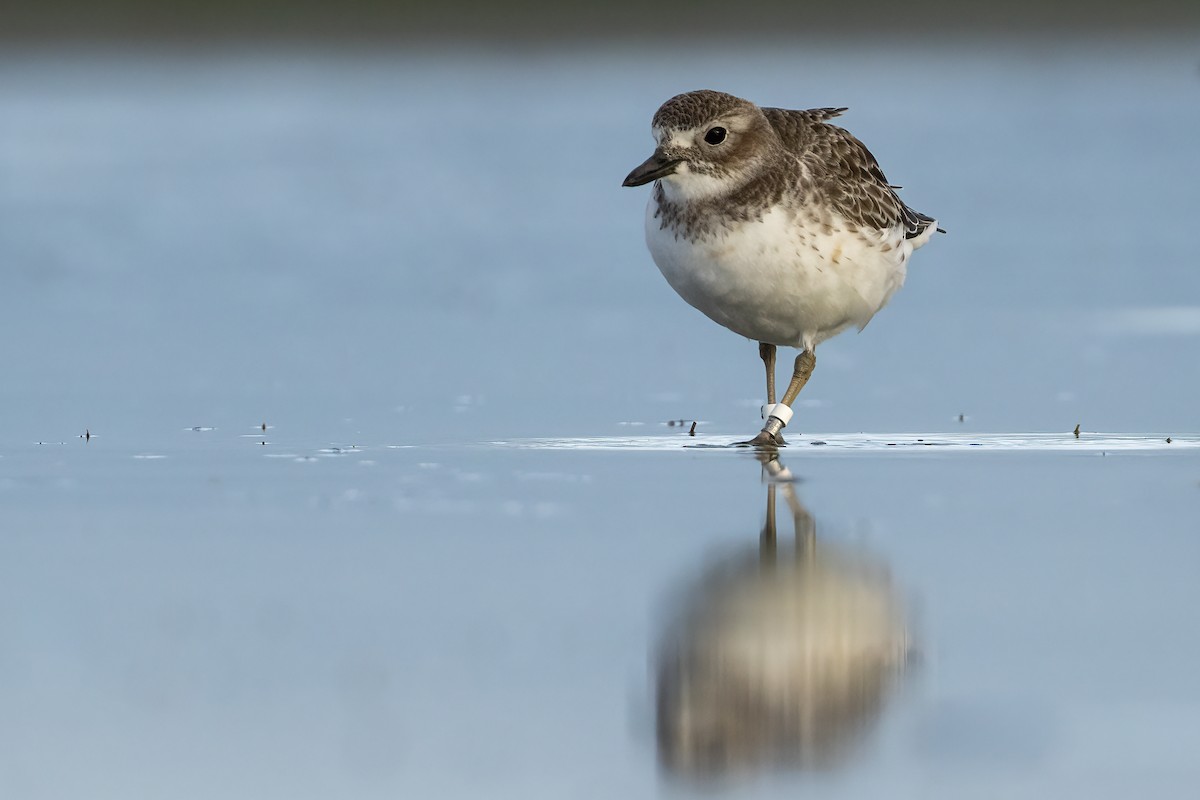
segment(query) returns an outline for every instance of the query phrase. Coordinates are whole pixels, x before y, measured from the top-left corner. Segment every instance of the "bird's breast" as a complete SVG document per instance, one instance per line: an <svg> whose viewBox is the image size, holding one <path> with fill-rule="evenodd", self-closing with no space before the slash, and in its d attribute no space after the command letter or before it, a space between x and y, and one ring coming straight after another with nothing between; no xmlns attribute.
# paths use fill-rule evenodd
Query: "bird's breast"
<svg viewBox="0 0 1200 800"><path fill-rule="evenodd" d="M759 215L730 214L687 228L664 220L653 198L647 209L646 236L651 256L670 285L683 299L719 323L749 338L787 346L811 346L852 325L864 326L903 283L907 258L912 248L903 239L903 231L862 231L827 211L776 206Z"/></svg>

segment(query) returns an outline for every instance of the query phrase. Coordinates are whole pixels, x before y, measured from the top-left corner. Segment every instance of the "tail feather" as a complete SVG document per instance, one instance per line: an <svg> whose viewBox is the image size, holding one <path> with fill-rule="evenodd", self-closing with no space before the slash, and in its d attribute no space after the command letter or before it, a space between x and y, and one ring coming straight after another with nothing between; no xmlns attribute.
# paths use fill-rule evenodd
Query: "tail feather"
<svg viewBox="0 0 1200 800"><path fill-rule="evenodd" d="M905 205L902 212L902 217L906 228L905 239L914 239L922 236L931 225L936 227L936 221L934 218L917 211Z"/></svg>

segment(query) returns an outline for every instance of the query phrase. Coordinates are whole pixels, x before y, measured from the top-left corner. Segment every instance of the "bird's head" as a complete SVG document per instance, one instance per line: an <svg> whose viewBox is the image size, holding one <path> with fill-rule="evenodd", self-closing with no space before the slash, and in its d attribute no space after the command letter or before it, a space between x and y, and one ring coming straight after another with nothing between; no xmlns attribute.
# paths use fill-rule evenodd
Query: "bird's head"
<svg viewBox="0 0 1200 800"><path fill-rule="evenodd" d="M684 201L717 197L736 190L765 170L779 149L779 139L760 108L753 103L725 93L709 90L700 90L678 95L665 102L653 117L652 130L657 146L652 156L632 171L623 182L624 187L638 186L658 180L669 198Z"/></svg>

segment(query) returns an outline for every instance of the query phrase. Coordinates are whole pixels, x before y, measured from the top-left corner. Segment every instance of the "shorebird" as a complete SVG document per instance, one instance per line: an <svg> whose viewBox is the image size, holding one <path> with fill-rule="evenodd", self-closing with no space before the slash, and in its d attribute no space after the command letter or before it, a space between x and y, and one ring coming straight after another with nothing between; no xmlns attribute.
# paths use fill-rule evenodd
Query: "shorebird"
<svg viewBox="0 0 1200 800"><path fill-rule="evenodd" d="M652 119L655 152L624 179L624 187L655 183L646 211L646 240L653 259L670 285L685 301L728 329L756 341L766 369L767 403L762 431L745 445L770 447L784 444L781 432L792 416L792 404L814 370L816 345L853 326L861 330L903 284L909 257L938 230L936 221L903 203L868 149L847 131L828 122L847 109L825 108L802 110L762 108L749 101L719 91L701 90L678 95L663 103ZM775 358L779 346L799 348L791 380L779 403L775 396Z"/></svg>

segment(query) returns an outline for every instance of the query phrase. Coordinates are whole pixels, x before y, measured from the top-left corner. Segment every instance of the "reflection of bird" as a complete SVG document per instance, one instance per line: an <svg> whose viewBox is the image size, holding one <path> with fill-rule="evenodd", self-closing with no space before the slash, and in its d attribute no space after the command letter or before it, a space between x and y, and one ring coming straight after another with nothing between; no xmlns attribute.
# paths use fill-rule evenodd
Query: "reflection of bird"
<svg viewBox="0 0 1200 800"><path fill-rule="evenodd" d="M817 543L814 522L788 483L781 486L795 523L796 547L789 558L778 554L775 531L775 482L768 484L768 513L758 549L718 561L683 597L678 616L669 623L657 656L657 724L660 759L667 768L682 774L702 777L768 764L808 767L827 765L844 756L860 731L879 714L892 680L904 665L908 651L907 626L886 570L855 552ZM777 461L767 461L768 471L782 471Z"/></svg>
<svg viewBox="0 0 1200 800"><path fill-rule="evenodd" d="M791 417L790 407L815 367L815 345L852 326L862 329L904 282L908 257L936 231L935 221L903 204L866 147L848 132L827 122L846 109L787 110L763 107L722 92L703 90L675 96L661 106L651 121L657 147L652 156L626 176L625 187L657 181L647 208L646 233L650 252L667 281L686 301L723 326L759 342L767 374L768 423L750 444L768 446L783 444L780 433ZM775 405L774 366L777 346L800 347L792 379L779 405Z"/></svg>

